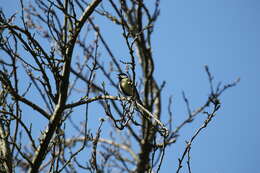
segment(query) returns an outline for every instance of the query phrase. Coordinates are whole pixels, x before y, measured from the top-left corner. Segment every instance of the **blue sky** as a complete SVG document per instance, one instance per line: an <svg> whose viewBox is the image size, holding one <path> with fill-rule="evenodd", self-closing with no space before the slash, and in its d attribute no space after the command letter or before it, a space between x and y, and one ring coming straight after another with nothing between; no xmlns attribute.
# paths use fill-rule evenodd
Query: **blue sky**
<svg viewBox="0 0 260 173"><path fill-rule="evenodd" d="M153 40L153 53L156 65L155 76L161 81L166 80L167 84L162 96L164 101L164 109L163 113L167 114L166 107L169 95L173 95L173 111L175 119L175 125L182 121L187 114L184 101L180 92L184 91L190 100L191 108L195 108L203 104L209 93L209 83L204 69L204 65L208 65L215 78L215 84L220 81L224 84L229 83L240 77L241 81L237 86L226 91L221 97L222 106L214 120L197 138L192 146L191 153L191 165L193 172L208 173L234 173L255 172L260 171L259 164L260 143L259 126L260 119L259 102L260 94L259 90L260 86L260 51L259 47L260 43L260 0L173 0L161 1L161 14L156 24ZM185 146L185 140L189 140L194 133L196 129L200 127L203 122L203 115L200 115L198 119L192 124L188 126L181 131L182 136L176 144L167 149L167 153L165 161L163 165L162 172L168 172L176 169L177 163L177 158L181 156ZM112 31L108 31L105 35L106 39L111 40L114 47L115 52L118 56L128 54L117 47L121 46L121 38L115 39L116 38ZM18 4L16 0L12 0L1 4L2 8L9 13L15 12ZM185 165L181 172L188 172Z"/></svg>
<svg viewBox="0 0 260 173"><path fill-rule="evenodd" d="M221 81L226 84L240 76L241 82L236 87L229 90L221 96L222 107L212 123L197 139L192 147L192 167L195 172L231 173L256 172L260 170L257 164L260 160L258 156L260 143L259 126L259 96L260 80L259 76L260 54L260 27L259 23L260 11L260 1L252 0L201 0L195 1L189 0L173 1L163 1L161 4L161 15L155 31L156 35L154 39L155 46L154 50L157 60L158 67L156 72L161 77L163 73L168 80L167 90L165 96L172 92L176 99L178 107L176 107L176 116L181 116L186 114L178 114L179 110L184 109L184 103L181 99L181 91L184 90L190 99L191 105L195 108L206 97L205 92L208 88L207 77L203 69L203 65L207 64L215 77L215 82ZM176 150L180 158L180 151L184 150L184 140L187 140L194 131L193 126L186 129L183 141L178 141L177 145L167 150L173 154L166 158L168 164L164 164L166 170L172 165L176 165L176 161L169 158L176 158ZM182 171L187 172L187 169Z"/></svg>

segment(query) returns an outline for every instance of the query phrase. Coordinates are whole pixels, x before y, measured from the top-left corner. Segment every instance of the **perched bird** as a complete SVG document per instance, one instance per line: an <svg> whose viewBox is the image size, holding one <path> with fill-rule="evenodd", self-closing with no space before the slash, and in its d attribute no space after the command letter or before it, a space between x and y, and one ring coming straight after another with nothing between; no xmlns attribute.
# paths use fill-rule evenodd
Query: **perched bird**
<svg viewBox="0 0 260 173"><path fill-rule="evenodd" d="M141 104L142 103L139 96L138 92L134 84L130 78L129 78L127 74L123 73L119 73L121 74L118 74L119 84L119 88L122 93L127 96L131 96L135 98L137 102L138 101Z"/></svg>
<svg viewBox="0 0 260 173"><path fill-rule="evenodd" d="M144 117L150 121L154 120L155 124L152 122L155 126L156 128L158 124L160 126L159 133L163 136L168 136L169 134L169 132L163 123L155 116L145 108L141 101L137 90L134 83L132 81L128 76L128 75L124 73L120 73L119 75L118 73L119 85L119 89L124 95L133 97L137 104L137 111L141 113L142 117ZM138 125L140 125L139 123Z"/></svg>

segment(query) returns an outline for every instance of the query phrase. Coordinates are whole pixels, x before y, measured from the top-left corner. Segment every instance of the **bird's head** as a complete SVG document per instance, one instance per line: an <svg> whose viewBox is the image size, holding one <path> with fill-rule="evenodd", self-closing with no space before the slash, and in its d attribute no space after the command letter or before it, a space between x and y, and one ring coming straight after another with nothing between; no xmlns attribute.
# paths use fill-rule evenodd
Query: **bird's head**
<svg viewBox="0 0 260 173"><path fill-rule="evenodd" d="M124 73L122 73L118 74L119 81L120 80L121 80L129 77L128 76L128 75Z"/></svg>

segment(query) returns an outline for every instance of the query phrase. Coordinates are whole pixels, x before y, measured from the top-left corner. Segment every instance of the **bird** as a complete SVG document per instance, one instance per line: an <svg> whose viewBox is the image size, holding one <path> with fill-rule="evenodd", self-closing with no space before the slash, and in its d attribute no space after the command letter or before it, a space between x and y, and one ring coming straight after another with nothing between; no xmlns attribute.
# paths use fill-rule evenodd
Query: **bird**
<svg viewBox="0 0 260 173"><path fill-rule="evenodd" d="M140 101L140 97L136 88L134 84L130 78L129 78L127 74L123 73L119 73L118 76L119 82L118 87L119 85L119 90L126 96L130 96L134 98L135 100L141 104L142 104L141 99Z"/></svg>
<svg viewBox="0 0 260 173"><path fill-rule="evenodd" d="M161 128L159 131L159 133L163 136L168 136L169 133L167 129L163 123L155 116L146 109L144 105L143 105L137 90L134 83L133 82L126 73L119 73L118 76L119 81L118 86L120 91L126 96L128 96L133 97L137 104L136 104L138 109L136 110L141 113L142 116L146 118L147 118L150 122L153 118L155 122L161 126ZM140 125L139 123L138 125ZM156 125L155 127L157 127Z"/></svg>

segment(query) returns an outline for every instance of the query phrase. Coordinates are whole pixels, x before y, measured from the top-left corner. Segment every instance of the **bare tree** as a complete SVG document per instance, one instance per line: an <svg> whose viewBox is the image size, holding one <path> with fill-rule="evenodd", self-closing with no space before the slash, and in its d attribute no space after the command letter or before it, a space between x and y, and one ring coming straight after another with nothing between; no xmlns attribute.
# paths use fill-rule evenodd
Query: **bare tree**
<svg viewBox="0 0 260 173"><path fill-rule="evenodd" d="M7 17L3 10L0 11L0 79L1 83L0 100L0 157L1 172L12 172L19 170L34 172L77 172L82 169L91 172L135 172L140 173L159 172L165 155L165 148L170 146L176 142L182 128L192 122L198 115L203 113L207 115L204 124L193 134L179 160L177 173L182 168L184 159L187 158L187 166L190 173L190 151L192 143L197 136L208 124L216 114L220 107L219 96L227 89L237 84L238 80L228 85L213 85L213 78L207 66L205 68L210 84L209 98L201 106L192 111L184 92L183 96L188 112L187 119L180 124L176 124L173 130L172 113L172 98L169 96L168 109L168 115L162 115L162 101L161 94L166 83L158 83L154 76L155 69L151 38L159 13L159 0L153 0L153 6L142 0L110 0L106 1L98 0L87 1L83 0L36 0L31 3L25 3L20 0L21 12ZM129 54L127 58L118 57L113 48L113 40L105 40L106 25L97 25L97 17L111 22L115 28L120 28L121 39ZM143 104L137 103L134 97L124 97L118 90L117 84L118 80L114 74L124 72L128 74L138 89ZM91 118L101 119L93 124ZM110 127L111 131L106 132L105 124ZM212 112L204 111L209 107L213 107ZM169 121L161 122L162 116ZM43 122L38 126L36 119ZM94 113L92 104L98 114ZM100 116L103 112L106 116Z"/></svg>

